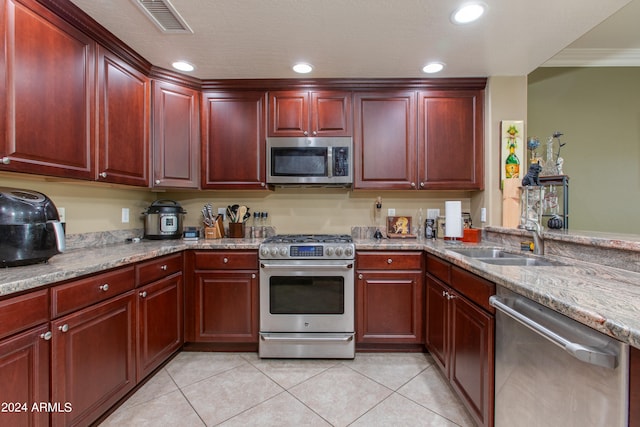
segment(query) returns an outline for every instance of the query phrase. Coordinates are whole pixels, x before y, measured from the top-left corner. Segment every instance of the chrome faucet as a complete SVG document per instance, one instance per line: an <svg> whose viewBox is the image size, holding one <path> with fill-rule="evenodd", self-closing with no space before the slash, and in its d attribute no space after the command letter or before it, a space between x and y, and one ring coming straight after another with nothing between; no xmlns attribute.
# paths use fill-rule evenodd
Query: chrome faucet
<svg viewBox="0 0 640 427"><path fill-rule="evenodd" d="M542 235L543 227L539 222L528 219L523 227L521 224L520 227L528 231L531 231L533 236L534 242L534 248L533 253L537 255L544 255L544 239Z"/></svg>

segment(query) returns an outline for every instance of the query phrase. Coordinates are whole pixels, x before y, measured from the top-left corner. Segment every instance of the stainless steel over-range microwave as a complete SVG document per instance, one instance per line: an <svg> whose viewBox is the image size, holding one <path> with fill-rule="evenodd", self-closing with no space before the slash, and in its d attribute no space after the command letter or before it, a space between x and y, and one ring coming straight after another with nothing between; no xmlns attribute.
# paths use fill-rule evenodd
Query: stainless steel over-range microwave
<svg viewBox="0 0 640 427"><path fill-rule="evenodd" d="M325 185L350 185L353 181L353 142L351 137L273 137L267 139L267 183L272 184Z"/></svg>

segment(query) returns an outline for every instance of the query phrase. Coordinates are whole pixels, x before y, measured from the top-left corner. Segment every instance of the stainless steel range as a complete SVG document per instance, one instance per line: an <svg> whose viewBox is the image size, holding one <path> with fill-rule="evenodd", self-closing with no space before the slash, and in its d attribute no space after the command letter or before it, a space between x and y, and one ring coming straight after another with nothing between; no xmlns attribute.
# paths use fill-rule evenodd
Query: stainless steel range
<svg viewBox="0 0 640 427"><path fill-rule="evenodd" d="M259 356L265 358L355 358L354 328L354 268L355 246L351 237L347 235L277 235L265 240L260 246L260 329Z"/></svg>

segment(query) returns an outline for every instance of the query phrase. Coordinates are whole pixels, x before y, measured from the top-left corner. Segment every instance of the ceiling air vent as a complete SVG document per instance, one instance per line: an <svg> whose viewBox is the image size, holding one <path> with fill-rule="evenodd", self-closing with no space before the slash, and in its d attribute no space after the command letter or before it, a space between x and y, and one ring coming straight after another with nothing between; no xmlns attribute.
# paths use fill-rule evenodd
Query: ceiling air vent
<svg viewBox="0 0 640 427"><path fill-rule="evenodd" d="M133 0L163 33L179 33L192 34L193 30L188 25L168 0Z"/></svg>

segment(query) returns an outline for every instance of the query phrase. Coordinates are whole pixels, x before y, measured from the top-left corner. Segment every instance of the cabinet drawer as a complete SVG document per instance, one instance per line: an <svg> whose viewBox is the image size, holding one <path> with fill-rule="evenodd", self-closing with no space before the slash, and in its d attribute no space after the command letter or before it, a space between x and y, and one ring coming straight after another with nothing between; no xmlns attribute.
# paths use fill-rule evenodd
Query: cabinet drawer
<svg viewBox="0 0 640 427"><path fill-rule="evenodd" d="M0 339L31 327L49 321L49 296L48 289L36 291L23 295L7 299L0 302Z"/></svg>
<svg viewBox="0 0 640 427"><path fill-rule="evenodd" d="M134 267L132 266L100 274L83 279L77 280L67 284L53 287L51 291L52 307L52 317L54 318L59 316L107 299L127 291L133 289L135 284L135 274Z"/></svg>
<svg viewBox="0 0 640 427"><path fill-rule="evenodd" d="M492 313L495 313L495 309L489 305L489 297L495 294L495 284L473 274L454 266L451 269L451 287L467 297L467 298L486 310Z"/></svg>
<svg viewBox="0 0 640 427"><path fill-rule="evenodd" d="M427 255L426 266L426 272L448 284L450 283L450 273L451 267L449 263L435 256L431 255Z"/></svg>
<svg viewBox="0 0 640 427"><path fill-rule="evenodd" d="M358 252L356 261L357 269L394 270L418 270L422 268L422 256L421 252L405 252L401 251L393 252L386 252Z"/></svg>
<svg viewBox="0 0 640 427"><path fill-rule="evenodd" d="M197 270L226 269L249 269L254 270L258 268L258 256L257 251L204 251L194 253L195 261L195 269Z"/></svg>
<svg viewBox="0 0 640 427"><path fill-rule="evenodd" d="M136 281L137 285L143 285L152 282L180 271L182 271L182 253L179 254L171 255L158 258L136 265Z"/></svg>

